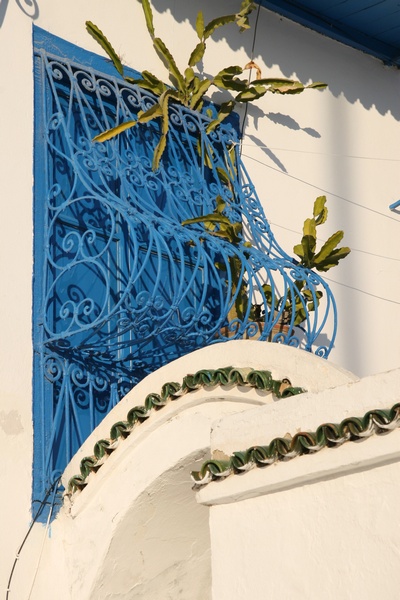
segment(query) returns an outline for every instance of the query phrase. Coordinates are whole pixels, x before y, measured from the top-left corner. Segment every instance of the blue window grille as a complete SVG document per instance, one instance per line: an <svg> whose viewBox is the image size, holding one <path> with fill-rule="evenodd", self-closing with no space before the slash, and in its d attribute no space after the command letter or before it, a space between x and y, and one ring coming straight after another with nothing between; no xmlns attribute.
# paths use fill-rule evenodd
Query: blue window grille
<svg viewBox="0 0 400 600"><path fill-rule="evenodd" d="M301 267L278 246L238 152L238 141L236 127L230 122L207 136L205 130L211 118L172 104L170 111L170 130L167 148L157 173L151 169L153 152L160 135L158 122L136 127L104 144L92 144L94 135L127 119L154 103L153 95L117 79L109 62L35 28L35 161L34 326L34 466L33 501L38 502L93 429L131 387L148 374L172 360L203 346L236 337L275 341L304 348L326 357L333 344L336 331L336 306L329 288L318 275ZM181 221L215 212L217 196L227 204L223 214L233 223L240 223L239 242L234 245L198 223L185 227ZM305 281L316 307L299 327L294 327L294 315L287 308L289 300L302 301L296 282ZM316 286L324 290L323 302L317 303ZM229 174L229 183L221 175L221 170Z"/></svg>

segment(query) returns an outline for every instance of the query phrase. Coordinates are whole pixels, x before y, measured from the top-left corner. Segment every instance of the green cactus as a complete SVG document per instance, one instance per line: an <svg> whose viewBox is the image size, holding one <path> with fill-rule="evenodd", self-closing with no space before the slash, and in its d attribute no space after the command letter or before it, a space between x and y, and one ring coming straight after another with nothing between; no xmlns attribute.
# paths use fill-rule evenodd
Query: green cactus
<svg viewBox="0 0 400 600"><path fill-rule="evenodd" d="M168 71L171 87L154 75L147 71L142 71L142 77L137 79L125 76L123 65L112 45L100 29L90 21L86 22L87 31L100 45L107 54L118 72L126 82L150 91L157 97L157 102L148 111L140 111L136 120L129 120L101 133L93 139L97 142L103 142L111 139L126 130L139 124L143 124L157 118L161 119L161 135L153 156L153 170L157 170L166 146L169 127L169 115L168 108L169 102L177 102L193 110L201 111L204 103L204 97L211 86L231 92L234 97L221 105L217 116L209 125L207 129L208 133L217 127L232 111L236 103L252 102L268 92L283 94L297 94L308 88L323 88L327 85L320 82L312 83L306 86L295 80L271 78L262 79L259 69L252 60L243 68L239 66L230 66L220 71L216 76L200 78L193 69L202 59L206 50L206 41L218 28L234 22L243 31L249 28L249 16L257 5L250 0L243 0L239 12L219 17L205 24L202 10L198 13L196 21L196 32L199 40L189 57L187 67L184 72L180 71L174 58L163 41L155 33L152 9L149 0L141 0L148 32L152 40L154 49ZM253 84L239 77L245 69L257 69L257 77Z"/></svg>

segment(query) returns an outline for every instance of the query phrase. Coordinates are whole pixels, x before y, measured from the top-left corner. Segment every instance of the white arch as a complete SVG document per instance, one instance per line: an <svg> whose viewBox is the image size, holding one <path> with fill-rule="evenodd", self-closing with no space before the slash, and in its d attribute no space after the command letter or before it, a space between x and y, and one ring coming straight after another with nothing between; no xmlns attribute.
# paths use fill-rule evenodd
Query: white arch
<svg viewBox="0 0 400 600"><path fill-rule="evenodd" d="M48 599L48 584L50 576L64 582L56 596L61 599L98 600L170 599L207 600L211 595L210 550L207 507L197 505L189 477L190 471L199 466L209 452L211 424L226 414L241 411L274 400L271 394L251 388L218 386L210 389L200 389L168 404L135 429L106 460L96 473L89 476L87 486L68 500L52 528L52 540L47 549L32 598ZM232 341L195 352L168 365L148 377L130 392L93 433L71 462L64 475L64 484L78 472L81 459L91 454L95 442L108 436L111 425L126 418L127 413L133 406L142 405L147 393L160 391L162 384L171 381L181 382L185 375L204 369L215 369L229 365L270 371L275 379L289 378L293 386L303 387L310 391L317 391L355 380L354 376L311 354L281 345L248 341Z"/></svg>

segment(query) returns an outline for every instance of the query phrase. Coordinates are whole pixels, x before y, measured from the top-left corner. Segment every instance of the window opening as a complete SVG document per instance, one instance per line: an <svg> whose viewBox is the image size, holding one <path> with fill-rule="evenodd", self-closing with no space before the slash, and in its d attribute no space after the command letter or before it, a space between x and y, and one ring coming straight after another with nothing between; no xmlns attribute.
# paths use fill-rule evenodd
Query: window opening
<svg viewBox="0 0 400 600"><path fill-rule="evenodd" d="M40 501L51 482L57 478L90 433L125 394L146 375L178 357L206 345L234 337L250 337L256 333L250 303L259 301L258 290L267 282L283 299L279 306L267 306L265 295L263 339L272 339L272 329L288 297L296 295L294 281L300 277L310 281L310 287L321 283L325 290L326 308L315 313L300 333L281 334L273 339L311 350L327 321L327 312L335 309L333 297L318 275L300 268L277 244L237 151L237 131L232 123L224 124L207 137L205 130L210 118L171 104L169 141L159 170L155 174L151 167L154 148L159 138L159 125L156 121L134 128L105 144L92 144L92 137L154 104L153 95L115 78L113 68L102 58L80 49L35 27L35 128L34 389L34 501ZM227 203L226 213L233 222L241 222L252 247L235 246L207 232L201 224L185 228L181 221L213 212L218 195ZM230 320L230 310L244 288L249 298L242 318ZM233 147L237 167L228 187L217 172L228 165ZM336 325L328 343L316 345L316 352L327 357L333 342ZM240 267L234 276L232 255ZM229 335L222 331L229 325Z"/></svg>

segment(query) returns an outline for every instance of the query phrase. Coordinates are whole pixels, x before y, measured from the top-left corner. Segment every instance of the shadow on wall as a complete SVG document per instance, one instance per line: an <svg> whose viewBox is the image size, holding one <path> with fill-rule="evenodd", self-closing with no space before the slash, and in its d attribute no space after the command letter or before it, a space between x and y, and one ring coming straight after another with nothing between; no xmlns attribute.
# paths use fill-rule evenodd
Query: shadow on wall
<svg viewBox="0 0 400 600"><path fill-rule="evenodd" d="M382 115L390 112L394 118L400 121L400 103L390 102L391 97L397 97L398 77L394 76L397 70L393 67L384 67L381 61L321 35L261 7L255 45L254 59L261 58L268 68L273 68L276 75L276 65L284 77L297 78L304 82L311 80L328 82L330 91L336 98L342 94L350 103L360 102L364 108L368 109L373 107ZM240 0L235 0L236 4L232 7L232 0L204 0L200 3L183 0L176 0L172 3L168 0L151 0L155 12L161 13L169 11L178 22L187 21L192 25L195 37L195 23L198 10L203 10L206 22L216 16L232 13L240 4ZM252 27L250 31L240 34L232 28L218 29L212 37L216 40L225 40L232 50L236 51L243 48L250 58L255 29L256 12L250 17ZM372 85L378 76L381 85Z"/></svg>
<svg viewBox="0 0 400 600"><path fill-rule="evenodd" d="M33 20L37 19L39 15L39 7L36 0L16 0L16 3L22 11L29 17ZM0 28L2 27L8 8L9 0L0 0Z"/></svg>
<svg viewBox="0 0 400 600"><path fill-rule="evenodd" d="M189 476L191 470L197 468L199 464L198 460L188 465L182 464L163 474L137 498L129 511L120 518L91 592L90 598L114 597L118 589L118 598L162 600L176 598L196 600L211 600L211 545L209 527L209 513L208 508L197 503Z"/></svg>

